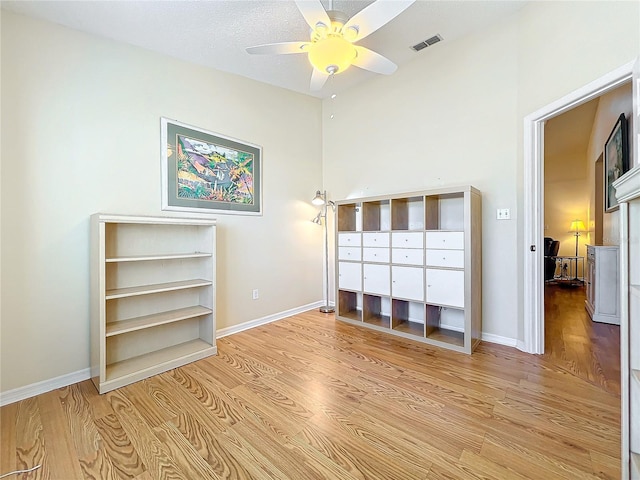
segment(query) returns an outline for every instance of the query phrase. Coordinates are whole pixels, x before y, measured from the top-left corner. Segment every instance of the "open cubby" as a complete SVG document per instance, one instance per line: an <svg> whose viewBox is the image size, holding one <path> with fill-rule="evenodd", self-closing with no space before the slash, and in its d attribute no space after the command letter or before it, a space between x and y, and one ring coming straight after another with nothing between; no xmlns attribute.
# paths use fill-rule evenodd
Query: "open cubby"
<svg viewBox="0 0 640 480"><path fill-rule="evenodd" d="M362 321L362 317L361 294L354 292L339 290L338 293L338 315L345 318L358 321Z"/></svg>
<svg viewBox="0 0 640 480"><path fill-rule="evenodd" d="M460 231L464 230L465 221L464 210L464 195L459 193L450 194L428 195L425 200L425 228L428 230L447 230Z"/></svg>
<svg viewBox="0 0 640 480"><path fill-rule="evenodd" d="M354 231L354 232L358 230L358 220L360 209L359 204L353 203L341 204L337 205L337 230L343 232Z"/></svg>
<svg viewBox="0 0 640 480"><path fill-rule="evenodd" d="M415 196L413 197L392 199L392 230L424 230L424 196Z"/></svg>
<svg viewBox="0 0 640 480"><path fill-rule="evenodd" d="M423 338L425 334L424 311L424 304L415 302L410 302L404 300L392 299L392 307L391 328L396 331L418 336Z"/></svg>
<svg viewBox="0 0 640 480"><path fill-rule="evenodd" d="M390 228L390 207L389 200L383 200L379 201L362 202L362 215L363 231L388 231Z"/></svg>
<svg viewBox="0 0 640 480"><path fill-rule="evenodd" d="M443 343L460 347L464 347L464 310L448 308L444 307L426 304L426 335L428 339L434 340ZM462 321L461 327L458 326L460 317Z"/></svg>
<svg viewBox="0 0 640 480"><path fill-rule="evenodd" d="M390 324L390 301L389 297L384 297L373 295L363 294L363 322L371 325L375 325L380 327L389 328Z"/></svg>

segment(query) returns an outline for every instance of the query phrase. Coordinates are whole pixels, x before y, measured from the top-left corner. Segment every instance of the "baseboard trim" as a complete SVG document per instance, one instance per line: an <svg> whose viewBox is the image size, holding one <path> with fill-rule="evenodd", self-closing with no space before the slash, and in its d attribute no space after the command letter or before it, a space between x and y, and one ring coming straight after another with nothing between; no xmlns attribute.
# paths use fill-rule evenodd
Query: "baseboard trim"
<svg viewBox="0 0 640 480"><path fill-rule="evenodd" d="M13 403L63 387L76 383L90 379L90 368L81 370L49 379L14 389L0 394L0 407Z"/></svg>
<svg viewBox="0 0 640 480"><path fill-rule="evenodd" d="M216 338L220 338L237 333L282 319L317 308L325 304L323 301L318 301L303 306L277 313L229 327L223 328L216 331Z"/></svg>
<svg viewBox="0 0 640 480"><path fill-rule="evenodd" d="M518 340L517 339L516 348L519 350L526 353L530 353L525 346L525 345L524 341Z"/></svg>
<svg viewBox="0 0 640 480"><path fill-rule="evenodd" d="M486 341L486 342L498 344L511 347L517 347L517 339L486 333L482 333L481 336L482 341Z"/></svg>

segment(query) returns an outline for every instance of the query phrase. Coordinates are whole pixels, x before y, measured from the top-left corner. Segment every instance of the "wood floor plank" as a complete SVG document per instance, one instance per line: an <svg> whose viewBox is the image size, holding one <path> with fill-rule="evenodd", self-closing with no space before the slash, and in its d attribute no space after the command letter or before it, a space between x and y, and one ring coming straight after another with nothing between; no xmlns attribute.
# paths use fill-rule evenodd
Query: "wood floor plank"
<svg viewBox="0 0 640 480"><path fill-rule="evenodd" d="M154 428L154 432L159 440L163 443L173 460L187 478L194 479L218 479L220 478L207 462L200 455L193 445L180 432L171 422L167 423Z"/></svg>
<svg viewBox="0 0 640 480"><path fill-rule="evenodd" d="M498 403L494 410L496 415L518 420L556 436L567 438L574 436L576 431L581 432L581 443L588 449L615 456L619 448L620 429L586 419L583 419L561 411L540 405L533 405L508 399Z"/></svg>
<svg viewBox="0 0 640 480"><path fill-rule="evenodd" d="M18 402L8 405L0 409L0 474L16 470L16 431Z"/></svg>
<svg viewBox="0 0 640 480"><path fill-rule="evenodd" d="M483 456L467 450L464 450L459 463L461 468L465 468L465 473L472 472L483 478L505 479L514 480L529 480L530 476L523 475L512 469L499 464Z"/></svg>
<svg viewBox="0 0 640 480"><path fill-rule="evenodd" d="M41 420L39 405L40 396L26 399L17 403L15 431L16 438L15 443L15 469L22 470L26 470L41 465L41 467L31 473L33 479L47 479L51 477L50 464L48 460L50 455L49 451L45 446L43 427Z"/></svg>
<svg viewBox="0 0 640 480"><path fill-rule="evenodd" d="M252 476L250 472L239 459L234 457L223 445L207 424L201 424L197 419L192 417L188 412L184 412L177 418L172 421L177 429L198 453L203 460L207 463L217 478L228 479L238 479L251 478Z"/></svg>
<svg viewBox="0 0 640 480"><path fill-rule="evenodd" d="M50 478L74 479L83 477L74 444L73 433L68 427L62 406L59 399L59 392L53 391L38 396L38 407L42 424L44 441L48 454L47 462L49 466Z"/></svg>
<svg viewBox="0 0 640 480"><path fill-rule="evenodd" d="M407 480L412 479L424 479L430 468L428 463L421 468L400 459L392 459L383 456L381 452L356 436L348 435L328 417L319 415L316 421L309 423L303 430L296 439L307 443L352 475L358 478L378 478ZM384 461L379 460L384 457Z"/></svg>
<svg viewBox="0 0 640 480"><path fill-rule="evenodd" d="M503 466L506 459L511 468L527 478L545 480L552 478L578 480L593 480L597 478L593 473L590 462L579 467L573 466L558 460L557 458L546 456L536 451L525 448L516 443L508 441L498 435L488 434L481 450L481 455Z"/></svg>
<svg viewBox="0 0 640 480"><path fill-rule="evenodd" d="M117 470L114 466L110 458L101 446L97 450L79 458L80 466L85 480L121 480Z"/></svg>
<svg viewBox="0 0 640 480"><path fill-rule="evenodd" d="M140 475L146 471L145 467L126 433L112 409L112 413L95 420L95 424L100 434L102 441L105 454L109 457L114 468L118 472L118 476L123 479L131 479Z"/></svg>
<svg viewBox="0 0 640 480"><path fill-rule="evenodd" d="M100 395L90 379L76 384L81 394L88 404L90 409L91 415L94 419L98 419L114 413L110 403L104 395Z"/></svg>
<svg viewBox="0 0 640 480"><path fill-rule="evenodd" d="M94 422L89 404L85 398L79 384L75 384L63 388L58 391L59 401L62 406L74 446L79 458L92 457L99 449L101 445L101 439Z"/></svg>
<svg viewBox="0 0 640 480"><path fill-rule="evenodd" d="M145 419L125 394L116 390L108 393L111 404L118 419L131 442L146 467L154 478L172 479L189 479L179 468L167 449L156 437L152 430L152 426L145 421Z"/></svg>
<svg viewBox="0 0 640 480"><path fill-rule="evenodd" d="M620 459L616 457L593 451L590 453L592 464L594 474L600 478L614 480L620 478Z"/></svg>

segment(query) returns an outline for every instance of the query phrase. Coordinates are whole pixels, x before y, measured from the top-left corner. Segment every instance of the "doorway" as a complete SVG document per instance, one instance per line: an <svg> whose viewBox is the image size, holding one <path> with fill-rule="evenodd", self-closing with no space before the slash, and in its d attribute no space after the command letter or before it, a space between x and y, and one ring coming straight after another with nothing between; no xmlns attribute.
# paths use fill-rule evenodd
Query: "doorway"
<svg viewBox="0 0 640 480"><path fill-rule="evenodd" d="M521 349L528 353L544 354L544 303L543 272L543 239L544 233L542 212L544 211L543 182L544 127L545 122L593 99L631 80L634 62L630 62L597 80L525 117L524 138L524 186L524 238L526 248L524 260L524 341Z"/></svg>

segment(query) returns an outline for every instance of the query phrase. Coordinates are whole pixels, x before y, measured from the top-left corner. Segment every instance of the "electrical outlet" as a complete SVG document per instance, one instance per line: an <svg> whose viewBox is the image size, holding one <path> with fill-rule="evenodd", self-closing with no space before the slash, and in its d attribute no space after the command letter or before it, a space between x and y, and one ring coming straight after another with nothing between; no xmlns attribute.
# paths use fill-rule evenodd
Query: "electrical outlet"
<svg viewBox="0 0 640 480"><path fill-rule="evenodd" d="M259 297L259 293L258 289L253 289L252 294L252 298L253 300L257 300Z"/></svg>
<svg viewBox="0 0 640 480"><path fill-rule="evenodd" d="M500 220L506 220L510 219L510 209L506 208L502 209L497 209L497 219Z"/></svg>

